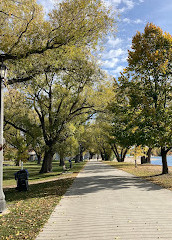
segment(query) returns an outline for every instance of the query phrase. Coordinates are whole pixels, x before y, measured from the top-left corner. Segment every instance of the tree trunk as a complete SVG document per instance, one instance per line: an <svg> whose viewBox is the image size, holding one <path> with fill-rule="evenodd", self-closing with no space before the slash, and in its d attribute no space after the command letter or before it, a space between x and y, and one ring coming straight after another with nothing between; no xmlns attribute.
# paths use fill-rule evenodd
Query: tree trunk
<svg viewBox="0 0 172 240"><path fill-rule="evenodd" d="M82 145L80 143L79 154L79 161L83 162L83 155L84 149Z"/></svg>
<svg viewBox="0 0 172 240"><path fill-rule="evenodd" d="M19 161L16 161L15 164L15 166L20 166Z"/></svg>
<svg viewBox="0 0 172 240"><path fill-rule="evenodd" d="M75 158L75 163L79 163L80 157L80 155L78 153Z"/></svg>
<svg viewBox="0 0 172 240"><path fill-rule="evenodd" d="M120 162L120 158L119 154L118 154L114 151L113 151L115 155L117 162Z"/></svg>
<svg viewBox="0 0 172 240"><path fill-rule="evenodd" d="M38 158L37 163L39 166L41 163L41 155L39 154L37 154L37 160Z"/></svg>
<svg viewBox="0 0 172 240"><path fill-rule="evenodd" d="M112 149L118 162L124 162L125 158L129 148L123 149L121 149L121 153L119 154L117 147L114 143L112 146L111 144L111 149Z"/></svg>
<svg viewBox="0 0 172 240"><path fill-rule="evenodd" d="M147 152L146 162L149 163L150 163L151 154L152 148L149 148Z"/></svg>
<svg viewBox="0 0 172 240"><path fill-rule="evenodd" d="M64 157L62 156L60 156L60 162L59 166L64 166L65 164Z"/></svg>
<svg viewBox="0 0 172 240"><path fill-rule="evenodd" d="M105 151L104 153L105 157L105 161L108 161L110 157L109 158L109 154Z"/></svg>
<svg viewBox="0 0 172 240"><path fill-rule="evenodd" d="M84 147L80 146L79 159L79 161L83 162L83 148Z"/></svg>
<svg viewBox="0 0 172 240"><path fill-rule="evenodd" d="M114 153L116 158L119 163L120 161L120 156L118 152L118 150L115 144L111 144L111 148Z"/></svg>
<svg viewBox="0 0 172 240"><path fill-rule="evenodd" d="M83 162L83 152L80 152L80 161Z"/></svg>
<svg viewBox="0 0 172 240"><path fill-rule="evenodd" d="M105 160L104 157L104 156L101 150L100 154L103 161Z"/></svg>
<svg viewBox="0 0 172 240"><path fill-rule="evenodd" d="M126 148L123 152L123 154L121 154L121 162L124 162L125 158L129 148Z"/></svg>
<svg viewBox="0 0 172 240"><path fill-rule="evenodd" d="M110 155L109 154L106 150L106 148L102 147L103 151L104 160L107 161L110 159Z"/></svg>
<svg viewBox="0 0 172 240"><path fill-rule="evenodd" d="M92 159L94 155L94 153L90 152L89 151L90 157L90 159Z"/></svg>
<svg viewBox="0 0 172 240"><path fill-rule="evenodd" d="M167 157L167 152L168 152L165 147L161 147L161 151L162 163L162 174L168 174L168 170Z"/></svg>
<svg viewBox="0 0 172 240"><path fill-rule="evenodd" d="M54 152L50 149L48 150L46 150L45 153L42 165L40 172L41 173L45 173L52 172L52 162L54 154Z"/></svg>
<svg viewBox="0 0 172 240"><path fill-rule="evenodd" d="M79 160L81 162L83 162L83 158L84 160L83 155L83 149L84 151L83 147L80 147Z"/></svg>

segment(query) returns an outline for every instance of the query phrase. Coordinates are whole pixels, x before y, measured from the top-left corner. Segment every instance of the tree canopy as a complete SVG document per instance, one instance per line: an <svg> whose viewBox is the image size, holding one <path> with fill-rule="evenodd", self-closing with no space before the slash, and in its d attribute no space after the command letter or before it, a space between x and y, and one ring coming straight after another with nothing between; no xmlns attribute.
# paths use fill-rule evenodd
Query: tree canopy
<svg viewBox="0 0 172 240"><path fill-rule="evenodd" d="M44 160L41 172L51 171L51 164L53 155L62 142L70 141L71 124L76 124L76 121L81 122L85 121L96 112L96 108L99 108L97 98L98 96L97 85L104 77L96 63L95 59L91 53L109 32L115 30L115 14L100 0L65 0L56 5L54 9L45 17L42 6L34 0L6 0L0 2L0 13L2 17L0 21L1 26L0 35L0 60L5 62L9 69L9 76L6 84L13 84L13 93L11 89L5 101L5 121L8 126L9 124L25 134L27 139L33 143L35 149L41 154L44 145ZM13 105L17 115L14 116L14 111L10 111L10 106L7 101L12 98Z"/></svg>
<svg viewBox="0 0 172 240"><path fill-rule="evenodd" d="M139 134L137 139L137 143L147 144L149 147L156 146L161 147L161 151L163 163L163 174L168 172L166 157L166 155L172 146L171 130L172 124L171 112L172 88L171 80L172 42L172 37L169 33L164 33L160 28L151 23L148 23L145 28L144 33L139 32L133 37L132 46L128 56L128 66L125 70L121 78L123 83L123 88L127 94L129 103L135 111L137 131Z"/></svg>
<svg viewBox="0 0 172 240"><path fill-rule="evenodd" d="M41 5L37 4L35 0L17 0L6 0L0 2L1 25L0 36L0 60L3 61L8 65L10 72L8 83L23 82L31 79L38 74L38 75L46 70L46 72L51 72L52 67L58 69L64 68L60 61L62 59L73 51L73 47L78 48L95 48L99 41L105 37L108 32L114 30L115 22L114 14L112 17L112 11L108 9L100 0L93 1L89 0L66 0L56 5L56 6L49 15L49 17L45 18ZM50 60L53 54L56 58L56 62Z"/></svg>
<svg viewBox="0 0 172 240"><path fill-rule="evenodd" d="M85 121L99 110L103 104L101 100L102 92L99 92L97 85L103 77L103 75L96 64L90 58L80 55L78 55L65 62L70 71L56 71L49 73L45 72L45 73L35 78L29 85L24 83L17 86L18 90L11 90L11 91L5 101L5 122L13 126L26 134L28 139L32 138L34 144L44 142L44 160L41 172L46 172L51 171L52 166L51 165L53 156L59 147L62 142L63 146L71 137L69 124L73 124L76 125ZM12 97L13 109L15 111L10 111L11 106L8 102Z"/></svg>

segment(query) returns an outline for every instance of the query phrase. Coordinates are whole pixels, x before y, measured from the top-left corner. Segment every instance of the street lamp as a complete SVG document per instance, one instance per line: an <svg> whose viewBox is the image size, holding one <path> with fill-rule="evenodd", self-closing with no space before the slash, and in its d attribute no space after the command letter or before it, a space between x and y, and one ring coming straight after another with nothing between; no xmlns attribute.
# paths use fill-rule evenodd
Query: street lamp
<svg viewBox="0 0 172 240"><path fill-rule="evenodd" d="M6 78L7 74L7 67L2 63L0 63L0 212L2 212L4 211L6 207L5 196L3 192L3 82Z"/></svg>

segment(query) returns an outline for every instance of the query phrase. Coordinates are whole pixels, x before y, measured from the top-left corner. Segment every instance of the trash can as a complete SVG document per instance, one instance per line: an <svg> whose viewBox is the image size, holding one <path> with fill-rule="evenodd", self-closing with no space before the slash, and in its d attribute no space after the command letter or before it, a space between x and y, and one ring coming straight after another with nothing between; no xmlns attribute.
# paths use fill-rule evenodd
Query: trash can
<svg viewBox="0 0 172 240"><path fill-rule="evenodd" d="M28 180L29 174L27 170L28 169L22 169L15 173L15 180L17 181L17 185L16 190L21 191L27 191L28 189Z"/></svg>

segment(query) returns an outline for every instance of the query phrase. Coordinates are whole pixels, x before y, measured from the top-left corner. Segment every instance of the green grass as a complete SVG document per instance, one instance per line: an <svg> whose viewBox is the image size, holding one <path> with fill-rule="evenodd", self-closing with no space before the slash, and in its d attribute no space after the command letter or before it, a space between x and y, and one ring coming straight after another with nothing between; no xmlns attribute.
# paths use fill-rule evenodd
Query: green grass
<svg viewBox="0 0 172 240"><path fill-rule="evenodd" d="M24 163L24 169L27 169L29 173L29 181L30 183L35 182L39 180L47 180L56 177L62 173L63 171L62 167L60 165L59 167L59 162L55 161L52 164L53 168L53 172L50 173L40 174L39 173L41 166L42 165L38 165L34 162L30 162ZM14 176L14 175L17 171L21 169L21 167L12 165L14 166L4 166L3 169L3 180L4 178L3 184L4 188L6 186L15 185L16 183ZM78 172L78 171L80 168L80 163L77 164L73 163L73 168L70 170L73 172ZM68 164L67 162L66 166L69 167Z"/></svg>
<svg viewBox="0 0 172 240"><path fill-rule="evenodd" d="M54 208L57 205L61 198L72 183L74 179L77 174L84 166L85 162L74 164L72 170L76 174L67 173L62 175L58 175L62 172L62 167L58 167L58 163L54 161L53 166L53 172L46 174L38 174L40 167L33 163L26 164L23 168L27 168L30 174L29 183L31 178L33 182L29 186L29 191L25 192L19 192L14 189L16 188L4 188L4 192L6 197L7 205L9 213L5 215L0 215L0 239L5 240L11 239L15 240L24 239L35 239L41 228L48 219ZM13 183L14 173L20 168L14 167L9 166L4 168L4 175L6 184Z"/></svg>

